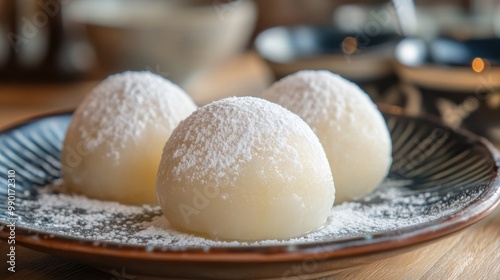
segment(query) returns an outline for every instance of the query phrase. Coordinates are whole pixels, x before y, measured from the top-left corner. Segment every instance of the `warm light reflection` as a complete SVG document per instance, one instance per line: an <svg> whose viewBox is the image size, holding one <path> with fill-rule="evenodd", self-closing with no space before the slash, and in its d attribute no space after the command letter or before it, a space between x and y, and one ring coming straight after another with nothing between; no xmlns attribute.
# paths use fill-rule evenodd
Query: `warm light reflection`
<svg viewBox="0 0 500 280"><path fill-rule="evenodd" d="M358 45L357 40L353 37L349 36L345 38L344 39L342 42L342 49L345 54L351 55L355 53L358 47Z"/></svg>
<svg viewBox="0 0 500 280"><path fill-rule="evenodd" d="M476 57L472 62L472 68L475 72L479 73L483 71L485 67L485 63L482 58Z"/></svg>

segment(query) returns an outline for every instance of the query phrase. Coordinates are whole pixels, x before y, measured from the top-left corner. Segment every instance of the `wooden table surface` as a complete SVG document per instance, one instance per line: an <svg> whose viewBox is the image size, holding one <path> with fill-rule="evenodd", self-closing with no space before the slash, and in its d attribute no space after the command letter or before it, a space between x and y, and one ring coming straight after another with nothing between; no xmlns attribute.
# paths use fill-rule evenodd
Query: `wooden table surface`
<svg viewBox="0 0 500 280"><path fill-rule="evenodd" d="M331 279L461 279L468 280L489 279L493 280L500 279L500 208L497 208L490 216L469 228L430 245L393 257L343 271L335 275ZM34 86L12 85L0 85L0 129L23 119L44 113L75 107L85 95L97 82L87 82L79 84ZM272 81L269 71L255 55L250 53L227 62L219 68L186 88L198 103L205 103L212 99L235 95L257 95ZM0 279L17 279L21 280L34 279L124 279L110 273L105 273L88 266L59 257L16 246L16 273L7 272L6 256L8 245L3 239L0 243ZM140 279L138 276L125 279Z"/></svg>

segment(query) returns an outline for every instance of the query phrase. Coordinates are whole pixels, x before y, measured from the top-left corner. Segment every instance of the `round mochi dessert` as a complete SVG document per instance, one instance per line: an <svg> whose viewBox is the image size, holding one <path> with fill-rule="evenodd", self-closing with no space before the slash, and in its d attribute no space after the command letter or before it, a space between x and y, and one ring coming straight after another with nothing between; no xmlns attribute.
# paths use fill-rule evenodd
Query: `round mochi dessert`
<svg viewBox="0 0 500 280"><path fill-rule="evenodd" d="M262 97L283 106L298 115L309 124L320 140L328 158L336 186L336 203L345 201L368 194L383 181L389 170L392 160L392 147L391 138L386 123L378 109L366 93L353 83L339 76L328 71L321 71L305 70L288 76L276 82L267 90L263 93Z"/></svg>
<svg viewBox="0 0 500 280"><path fill-rule="evenodd" d="M321 226L327 219L334 201L335 191L333 180L326 156L317 137L306 123L297 116L279 105L258 98L246 97L233 97L214 102L199 109L178 126L165 146L158 173L156 185L160 206L171 225L180 230L197 233L216 239L248 241L270 239L283 239L300 236Z"/></svg>
<svg viewBox="0 0 500 280"><path fill-rule="evenodd" d="M155 181L163 147L174 129L182 120L196 110L196 106L183 90L164 78L149 72L123 72L109 77L99 84L86 98L75 111L64 142L61 157L63 179L67 188L71 191L97 199L112 200L128 204L157 203L155 188Z"/></svg>

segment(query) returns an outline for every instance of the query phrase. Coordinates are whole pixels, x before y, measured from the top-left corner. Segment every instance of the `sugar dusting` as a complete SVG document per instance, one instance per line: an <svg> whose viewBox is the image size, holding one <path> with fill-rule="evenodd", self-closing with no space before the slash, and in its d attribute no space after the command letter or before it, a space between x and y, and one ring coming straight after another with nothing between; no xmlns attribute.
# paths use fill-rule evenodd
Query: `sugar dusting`
<svg viewBox="0 0 500 280"><path fill-rule="evenodd" d="M113 202L95 200L80 196L57 193L50 193L54 187L48 187L48 191L41 191L35 200L20 200L18 226L57 235L68 236L90 240L96 244L111 242L127 245L143 245L147 251L158 245L171 250L182 250L186 248L202 248L236 246L292 245L357 237L369 238L374 234L398 230L427 223L456 212L476 199L483 192L480 188L473 191L463 191L459 194L441 196L434 193L425 193L411 194L403 189L383 186L374 193L362 199L334 206L331 211L331 215L323 227L304 236L287 240L267 240L255 242L246 242L213 240L191 234L179 232L172 228L162 214L159 206L128 206Z"/></svg>
<svg viewBox="0 0 500 280"><path fill-rule="evenodd" d="M286 109L278 105L259 98L247 97L234 97L217 101L202 107L195 112L188 118L179 124L165 148L164 155L160 164L158 178L167 178L165 165L173 165L170 175L178 180L186 179L190 182L198 182L205 180L218 183L229 178L237 178L241 171L242 166L254 157L261 155L269 155L265 160L276 168L272 172L279 174L286 180L290 180L293 175L278 168L281 162L289 162L295 170L302 170L302 163L299 158L296 146L289 144L291 137L301 137L319 149L321 146L318 139L305 122L296 115L291 113ZM227 182L229 186L235 182Z"/></svg>
<svg viewBox="0 0 500 280"><path fill-rule="evenodd" d="M117 149L123 148L126 143L132 141L137 141L150 126L154 129L166 129L171 132L178 124L182 120L195 110L196 106L184 91L176 85L164 78L149 72L136 72L131 71L109 76L102 82L88 95L75 112L69 131L79 132L85 151L91 151L102 145L109 145L110 156L116 158L120 156Z"/></svg>
<svg viewBox="0 0 500 280"><path fill-rule="evenodd" d="M384 178L388 173L392 161L391 136L386 123L381 113L366 93L355 84L334 73L324 70L303 70L285 77L276 82L262 94L262 98L278 103L298 115L308 123L321 141L329 161L337 192L335 198L337 202L349 200L353 197L366 194L374 189ZM363 175L354 174L354 170Z"/></svg>
<svg viewBox="0 0 500 280"><path fill-rule="evenodd" d="M367 94L355 84L341 77L341 76L325 70L303 70L290 75L276 82L262 94L263 98L282 105L297 114L309 124L313 129L326 123L333 128L337 128L338 124L344 122L358 126L363 123L365 115L369 115L369 118L383 119L375 104L372 102Z"/></svg>

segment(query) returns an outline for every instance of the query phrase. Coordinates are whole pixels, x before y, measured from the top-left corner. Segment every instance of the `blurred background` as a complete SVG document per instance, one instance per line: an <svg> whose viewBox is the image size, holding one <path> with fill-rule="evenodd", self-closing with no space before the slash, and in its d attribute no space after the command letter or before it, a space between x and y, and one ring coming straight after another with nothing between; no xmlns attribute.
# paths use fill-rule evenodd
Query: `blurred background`
<svg viewBox="0 0 500 280"><path fill-rule="evenodd" d="M435 115L451 126L467 128L496 141L500 141L500 5L497 0L397 0L393 1L299 0L86 0L1 0L0 5L0 127L38 114L75 107L96 84L108 75L127 70L147 70L164 76L183 87L199 105L228 96L258 95L274 81L288 74L304 69L328 69L358 83L376 102L399 106L391 108L415 115Z"/></svg>

